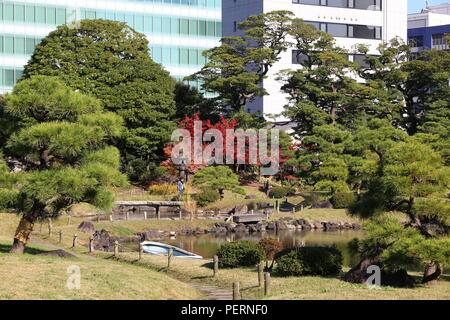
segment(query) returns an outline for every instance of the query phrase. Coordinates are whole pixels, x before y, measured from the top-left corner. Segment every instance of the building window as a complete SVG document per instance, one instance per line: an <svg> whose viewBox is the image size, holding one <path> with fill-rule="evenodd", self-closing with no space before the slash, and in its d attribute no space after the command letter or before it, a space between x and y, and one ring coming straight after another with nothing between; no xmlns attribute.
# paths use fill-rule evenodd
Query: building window
<svg viewBox="0 0 450 320"><path fill-rule="evenodd" d="M409 43L411 47L424 47L424 37L422 36L414 36L409 38Z"/></svg>
<svg viewBox="0 0 450 320"><path fill-rule="evenodd" d="M307 23L324 32L328 33L334 37L356 38L363 39L368 39L381 40L382 36L382 28L377 26L357 25L353 25L333 23L321 23L317 22L305 21Z"/></svg>
<svg viewBox="0 0 450 320"><path fill-rule="evenodd" d="M432 44L435 46L442 45L446 45L447 43L446 39L445 38L444 34L433 34L432 37Z"/></svg>
<svg viewBox="0 0 450 320"><path fill-rule="evenodd" d="M382 9L382 4L381 0L292 0L292 3L299 4L307 5L324 6L342 8L347 8L364 10L368 10L381 11Z"/></svg>

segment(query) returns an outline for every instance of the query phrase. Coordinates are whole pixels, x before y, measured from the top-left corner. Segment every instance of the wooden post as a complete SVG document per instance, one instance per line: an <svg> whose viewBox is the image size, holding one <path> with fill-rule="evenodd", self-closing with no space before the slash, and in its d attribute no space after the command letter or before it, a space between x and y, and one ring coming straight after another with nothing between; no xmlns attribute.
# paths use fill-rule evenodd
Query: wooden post
<svg viewBox="0 0 450 320"><path fill-rule="evenodd" d="M263 286L264 278L264 266L263 262L260 262L258 265L258 283L259 287L261 287Z"/></svg>
<svg viewBox="0 0 450 320"><path fill-rule="evenodd" d="M233 300L240 300L240 286L239 282L234 282L233 285Z"/></svg>
<svg viewBox="0 0 450 320"><path fill-rule="evenodd" d="M174 249L170 248L168 254L168 266L167 264L168 269L169 269L171 265L171 261L173 256L173 250Z"/></svg>
<svg viewBox="0 0 450 320"><path fill-rule="evenodd" d="M97 223L101 222L100 221L100 214L98 214L97 217Z"/></svg>
<svg viewBox="0 0 450 320"><path fill-rule="evenodd" d="M93 253L94 251L94 240L92 236L89 238L89 253Z"/></svg>
<svg viewBox="0 0 450 320"><path fill-rule="evenodd" d="M302 204L301 206L301 210L303 213L304 209L304 206Z"/></svg>
<svg viewBox="0 0 450 320"><path fill-rule="evenodd" d="M280 207L279 200L276 200L276 209L277 213L280 213Z"/></svg>
<svg viewBox="0 0 450 320"><path fill-rule="evenodd" d="M214 266L213 267L213 273L214 277L216 277L218 273L219 269L219 259L217 255L215 255L213 259Z"/></svg>
<svg viewBox="0 0 450 320"><path fill-rule="evenodd" d="M179 212L179 219L182 220L182 210L180 207Z"/></svg>
<svg viewBox="0 0 450 320"><path fill-rule="evenodd" d="M126 212L126 219L128 222L129 218L129 212Z"/></svg>
<svg viewBox="0 0 450 320"><path fill-rule="evenodd" d="M40 224L40 229L39 233L42 233L42 221Z"/></svg>
<svg viewBox="0 0 450 320"><path fill-rule="evenodd" d="M142 258L143 250L143 247L141 243L139 243L139 262Z"/></svg>
<svg viewBox="0 0 450 320"><path fill-rule="evenodd" d="M50 238L52 235L52 219L50 218L48 218L48 234Z"/></svg>
<svg viewBox="0 0 450 320"><path fill-rule="evenodd" d="M68 215L68 224L66 225L70 226L71 224L71 217L72 219L71 215Z"/></svg>
<svg viewBox="0 0 450 320"><path fill-rule="evenodd" d="M296 210L294 206L292 210L293 212L294 215L296 212Z"/></svg>
<svg viewBox="0 0 450 320"><path fill-rule="evenodd" d="M158 206L154 207L156 208L156 212L157 218L159 221L161 217L160 216L160 207Z"/></svg>
<svg viewBox="0 0 450 320"><path fill-rule="evenodd" d="M119 242L117 241L115 241L114 246L114 257L118 257L119 253Z"/></svg>
<svg viewBox="0 0 450 320"><path fill-rule="evenodd" d="M267 271L264 275L264 295L266 296L270 295L270 273L268 272Z"/></svg>
<svg viewBox="0 0 450 320"><path fill-rule="evenodd" d="M59 234L59 242L61 245L62 241L63 233L60 229Z"/></svg>
<svg viewBox="0 0 450 320"><path fill-rule="evenodd" d="M147 220L147 213L148 212L144 211L144 220Z"/></svg>
<svg viewBox="0 0 450 320"><path fill-rule="evenodd" d="M78 237L77 234L74 234L73 237L73 242L72 247L75 248L76 247L77 237Z"/></svg>
<svg viewBox="0 0 450 320"><path fill-rule="evenodd" d="M110 222L113 222L113 215L112 214L108 217L110 218Z"/></svg>

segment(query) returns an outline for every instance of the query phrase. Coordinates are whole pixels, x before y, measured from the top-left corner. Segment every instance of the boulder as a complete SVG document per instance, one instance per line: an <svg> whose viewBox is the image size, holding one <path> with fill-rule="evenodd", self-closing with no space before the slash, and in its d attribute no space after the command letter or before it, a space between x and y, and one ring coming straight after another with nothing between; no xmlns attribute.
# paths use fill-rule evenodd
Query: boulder
<svg viewBox="0 0 450 320"><path fill-rule="evenodd" d="M203 235L205 234L205 230L198 227L198 228L195 229L194 234L197 235Z"/></svg>
<svg viewBox="0 0 450 320"><path fill-rule="evenodd" d="M110 252L114 251L114 243L119 239L116 237L112 237L106 230L102 229L101 231L95 231L94 235L93 236L94 242L94 246L95 250Z"/></svg>
<svg viewBox="0 0 450 320"><path fill-rule="evenodd" d="M288 223L286 223L286 222L281 220L276 222L276 229L280 231L285 230L289 230Z"/></svg>
<svg viewBox="0 0 450 320"><path fill-rule="evenodd" d="M325 232L326 231L336 231L340 230L340 227L338 223L334 222L327 222L323 224Z"/></svg>
<svg viewBox="0 0 450 320"><path fill-rule="evenodd" d="M332 209L333 207L332 203L330 201L326 200L326 201L319 202L312 205L312 208L315 209Z"/></svg>
<svg viewBox="0 0 450 320"><path fill-rule="evenodd" d="M142 241L149 241L160 240L162 239L162 235L159 231L155 230L149 230L149 231L138 233L137 235L140 239Z"/></svg>
<svg viewBox="0 0 450 320"><path fill-rule="evenodd" d="M238 224L233 230L233 232L238 233L244 233L249 232L249 230L245 224Z"/></svg>
<svg viewBox="0 0 450 320"><path fill-rule="evenodd" d="M261 222L260 221L257 225L256 223L256 228L257 232L261 232L261 233L266 231L266 224Z"/></svg>
<svg viewBox="0 0 450 320"><path fill-rule="evenodd" d="M84 221L78 226L78 230L85 233L91 233L95 232L95 228L93 223L92 222Z"/></svg>
<svg viewBox="0 0 450 320"><path fill-rule="evenodd" d="M268 230L272 230L270 231L276 230L276 224L275 222L271 222L267 224L266 229Z"/></svg>
<svg viewBox="0 0 450 320"><path fill-rule="evenodd" d="M358 223L353 223L352 225L352 229L355 230L362 230L362 225Z"/></svg>

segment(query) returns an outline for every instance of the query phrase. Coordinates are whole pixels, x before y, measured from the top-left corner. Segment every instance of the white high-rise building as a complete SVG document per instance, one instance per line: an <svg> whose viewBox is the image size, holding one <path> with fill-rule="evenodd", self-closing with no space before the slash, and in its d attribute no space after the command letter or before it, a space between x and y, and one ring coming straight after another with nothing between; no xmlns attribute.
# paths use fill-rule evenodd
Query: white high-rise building
<svg viewBox="0 0 450 320"><path fill-rule="evenodd" d="M337 41L337 45L351 51L356 44L363 43L370 46L370 54L376 54L378 45L383 41L387 41L397 36L407 40L407 0L223 0L222 7L222 18L223 36L229 36L238 35L241 31L236 28L237 24L243 21L249 16L279 10L287 10L292 12L299 18L334 36ZM271 114L279 114L284 110L284 106L288 103L286 95L280 92L281 83L276 80L278 73L282 70L299 68L293 53L293 48L282 54L280 61L272 67L267 77L264 81L264 86L270 95L257 98L245 108L250 112L260 112L266 115ZM278 116L277 121L288 120ZM350 59L356 58L350 55Z"/></svg>

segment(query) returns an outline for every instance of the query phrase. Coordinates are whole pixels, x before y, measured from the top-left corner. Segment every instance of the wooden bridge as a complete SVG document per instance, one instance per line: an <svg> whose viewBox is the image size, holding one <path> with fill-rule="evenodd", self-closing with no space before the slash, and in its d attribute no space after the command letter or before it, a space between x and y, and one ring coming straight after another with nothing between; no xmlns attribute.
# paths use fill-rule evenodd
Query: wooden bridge
<svg viewBox="0 0 450 320"><path fill-rule="evenodd" d="M148 208L153 208L156 212L156 216L159 220L161 218L160 213L160 207L173 208L179 208L179 213L181 216L181 209L184 205L182 201L117 201L115 203L115 207L114 211L118 211L118 212L127 214L132 213L137 213L135 212L141 213L144 209L144 213L146 216Z"/></svg>
<svg viewBox="0 0 450 320"><path fill-rule="evenodd" d="M257 213L253 214L244 214L234 215L233 218L233 222L237 223L250 224L256 224L260 222L263 222L268 220L268 215L266 214L260 213Z"/></svg>

